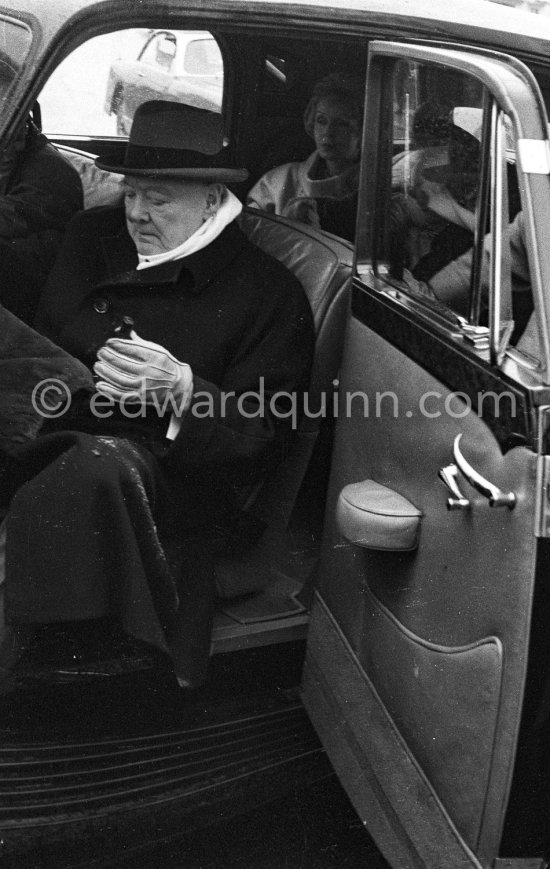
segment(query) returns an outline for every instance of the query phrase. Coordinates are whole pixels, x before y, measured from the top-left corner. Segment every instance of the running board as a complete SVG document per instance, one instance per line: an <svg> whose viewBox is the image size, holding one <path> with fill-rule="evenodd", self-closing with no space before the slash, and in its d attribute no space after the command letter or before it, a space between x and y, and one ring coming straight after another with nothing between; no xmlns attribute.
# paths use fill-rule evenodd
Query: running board
<svg viewBox="0 0 550 869"><path fill-rule="evenodd" d="M263 698L263 708L219 711L194 722L183 699L182 718L187 714L189 720L145 735L83 739L66 737L35 742L4 729L0 743L0 834L3 869L25 869L39 865L55 865L57 869L79 866L85 849L101 844L106 856L129 841L134 845L171 834L177 829L185 834L220 819L257 806L263 800L277 798L290 790L331 774L327 759L302 705L293 692L284 690Z"/></svg>

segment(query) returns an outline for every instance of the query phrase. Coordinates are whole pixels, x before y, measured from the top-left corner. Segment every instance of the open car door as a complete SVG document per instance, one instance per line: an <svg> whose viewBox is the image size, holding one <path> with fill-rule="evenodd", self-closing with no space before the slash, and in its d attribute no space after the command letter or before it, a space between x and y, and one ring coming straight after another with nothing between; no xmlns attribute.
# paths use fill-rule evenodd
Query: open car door
<svg viewBox="0 0 550 869"><path fill-rule="evenodd" d="M340 383L339 406L319 580L314 604L303 685L305 705L358 812L392 867L462 868L517 865L498 856L514 766L526 678L537 553L548 533L547 436L549 393L548 301L543 291L550 289L550 171L545 110L534 78L524 66L503 55L379 42L370 45L356 267Z"/></svg>

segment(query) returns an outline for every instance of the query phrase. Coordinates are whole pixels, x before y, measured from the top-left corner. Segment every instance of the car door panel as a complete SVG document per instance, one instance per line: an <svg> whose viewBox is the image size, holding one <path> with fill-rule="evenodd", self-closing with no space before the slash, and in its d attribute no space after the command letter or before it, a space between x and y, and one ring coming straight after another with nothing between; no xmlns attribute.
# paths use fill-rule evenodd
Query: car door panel
<svg viewBox="0 0 550 869"><path fill-rule="evenodd" d="M364 592L368 607L363 629L369 642L363 642L359 656L375 680L379 696L465 841L469 843L477 842L490 774L492 746L496 732L503 664L502 645L498 637L488 637L470 645L452 646L429 642L411 631L372 593L367 585ZM471 742L472 749L465 756L463 746ZM383 664L392 659L392 668L386 671ZM408 678L409 673L413 674L412 683Z"/></svg>
<svg viewBox="0 0 550 869"><path fill-rule="evenodd" d="M359 321L365 322L384 339L400 350L421 368L427 368L435 378L445 382L449 390L460 394L476 406L480 394L487 397L480 405L478 413L486 421L503 451L507 451L511 446L534 442L536 423L528 396L523 388L519 387L513 379L487 365L483 360L475 357L468 349L468 343L464 341L441 341L427 323L420 324L401 310L375 293L356 291L353 295L352 304L353 312ZM430 413L444 410L444 397L441 401L435 396L437 402L432 406L429 397L426 401L427 418ZM453 412L459 412L456 404Z"/></svg>
<svg viewBox="0 0 550 869"><path fill-rule="evenodd" d="M545 289L550 283L550 262L539 239L548 222L535 219L535 209L550 209L548 174L518 160L527 252L540 341L532 360L516 358L501 347L506 292L505 267L508 173L502 145L503 115L513 119L515 141L530 140L529 149L547 148L547 121L535 81L523 65L502 56L371 41L356 248L356 270L340 377L336 428L319 571L303 681L304 703L358 812L391 866L455 869L459 866L491 867L498 858L518 741L529 651L530 622L536 570L537 536L544 532L541 473L545 441L540 407L549 404ZM423 100L445 98L484 119L477 199L473 262L490 249L492 276L483 286L475 267L464 291L466 317L459 317L432 292L406 283L407 260L399 273L393 166L397 128L406 166L412 166L413 151L423 146L405 131L412 128ZM380 502L369 503L369 492L378 493L384 487L390 532L400 505L407 519L420 515L416 537L395 538L372 535L372 518L367 514L361 534L361 511L380 511ZM356 514L347 526L341 504L350 492L359 492ZM419 178L409 173L402 201L409 202ZM488 328L480 318L482 292L488 312ZM440 142L432 127L428 144L436 149ZM499 489L495 504L489 486Z"/></svg>
<svg viewBox="0 0 550 869"><path fill-rule="evenodd" d="M349 643L321 596L317 594L308 639L308 653L304 670L304 702L335 769L360 817L391 865L420 868L428 866L442 869L480 869L481 865L461 837L438 796L397 728Z"/></svg>
<svg viewBox="0 0 550 869"><path fill-rule="evenodd" d="M342 397L348 394L367 395L372 402L370 416L358 411L339 418L327 510L327 532L322 555L318 602L314 608L313 623L319 618L319 610L327 607L349 645L351 658L345 670L352 666L380 701L433 789L434 845L441 840L436 821L442 806L465 843L474 851L496 847L502 821L502 804L509 784L510 768L498 760L513 755L518 726L527 649L531 586L517 578L535 570L533 538L535 507L532 492L537 456L530 448L517 446L504 453L490 426L473 411L455 406L460 419L442 412L440 417L423 416L418 407L422 396L441 396L442 407L452 391L441 381L355 317L350 324L341 377ZM422 512L419 546L411 552L378 552L351 546L340 535L334 516L337 497L345 485L370 477L402 494ZM446 509L447 490L438 477L439 468L450 462L455 435L460 434L469 460L484 476L517 494L517 508L490 508L487 500L461 479L462 492L472 503L468 511ZM376 755L385 736L370 727L364 735L367 763ZM445 848L429 866L453 865ZM416 789L403 792L399 802L417 803ZM442 361L426 335L426 356ZM374 412L375 395L384 395L378 413ZM476 362L469 376L473 387L476 381ZM305 705L311 705L306 677ZM403 754L404 769L410 765L410 756ZM392 778L399 764L392 760ZM308 653L316 657L311 640Z"/></svg>

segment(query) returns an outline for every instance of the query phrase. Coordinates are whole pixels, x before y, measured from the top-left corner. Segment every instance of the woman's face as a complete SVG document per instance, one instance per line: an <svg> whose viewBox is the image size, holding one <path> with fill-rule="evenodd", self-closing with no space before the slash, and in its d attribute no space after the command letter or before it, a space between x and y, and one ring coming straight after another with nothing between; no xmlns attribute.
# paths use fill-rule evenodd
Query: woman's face
<svg viewBox="0 0 550 869"><path fill-rule="evenodd" d="M318 153L329 165L341 171L357 161L359 154L360 132L359 125L346 105L341 103L334 97L326 97L319 100L313 119L313 135Z"/></svg>

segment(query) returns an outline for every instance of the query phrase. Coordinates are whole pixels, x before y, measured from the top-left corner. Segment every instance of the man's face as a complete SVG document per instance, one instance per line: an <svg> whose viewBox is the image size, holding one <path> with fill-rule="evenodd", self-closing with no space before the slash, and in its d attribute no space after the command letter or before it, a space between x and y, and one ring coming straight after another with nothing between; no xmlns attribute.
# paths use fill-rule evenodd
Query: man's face
<svg viewBox="0 0 550 869"><path fill-rule="evenodd" d="M204 221L208 188L205 184L184 180L172 180L144 178L126 176L124 183L124 199L127 228L139 254L147 256L160 254L172 250L180 245L196 231Z"/></svg>

